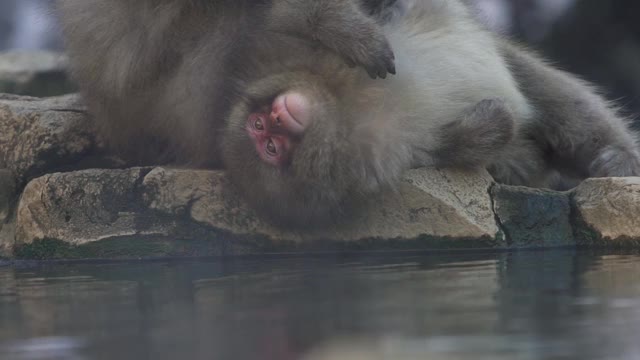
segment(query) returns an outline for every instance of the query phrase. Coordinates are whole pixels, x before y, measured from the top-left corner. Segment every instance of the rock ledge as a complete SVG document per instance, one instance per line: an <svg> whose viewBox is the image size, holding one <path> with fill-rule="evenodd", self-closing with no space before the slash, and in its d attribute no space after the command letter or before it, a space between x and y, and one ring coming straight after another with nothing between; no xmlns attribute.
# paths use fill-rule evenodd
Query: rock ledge
<svg viewBox="0 0 640 360"><path fill-rule="evenodd" d="M325 229L291 231L274 226L254 214L237 195L222 171L173 169L164 167L150 168L106 169L121 164L102 152L78 96L73 95L44 99L0 94L0 256L43 259L62 258L125 258L179 256L228 256L250 254L314 252L467 249L503 249L584 246L640 247L640 178L590 179L571 192L557 192L494 184L488 173L429 169L419 169L408 171L396 188L371 197L363 210L341 224Z"/></svg>

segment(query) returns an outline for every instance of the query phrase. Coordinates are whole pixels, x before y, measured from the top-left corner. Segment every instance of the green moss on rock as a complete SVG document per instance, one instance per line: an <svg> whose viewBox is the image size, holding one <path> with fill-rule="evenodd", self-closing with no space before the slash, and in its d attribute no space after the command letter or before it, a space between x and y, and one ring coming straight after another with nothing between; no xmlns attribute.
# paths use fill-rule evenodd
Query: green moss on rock
<svg viewBox="0 0 640 360"><path fill-rule="evenodd" d="M368 239L357 241L317 241L301 243L289 241L285 242L272 241L263 237L248 236L241 238L235 237L232 242L230 236L219 234L215 236L206 236L199 240L162 237L135 236L107 239L80 245L74 245L55 239L44 239L17 246L14 253L16 259L31 260L90 259L139 259L143 258L236 256L243 255L288 254L334 252L355 252L449 250L466 250L495 248L495 240L488 237L480 239L456 239L428 236L423 236L417 239Z"/></svg>

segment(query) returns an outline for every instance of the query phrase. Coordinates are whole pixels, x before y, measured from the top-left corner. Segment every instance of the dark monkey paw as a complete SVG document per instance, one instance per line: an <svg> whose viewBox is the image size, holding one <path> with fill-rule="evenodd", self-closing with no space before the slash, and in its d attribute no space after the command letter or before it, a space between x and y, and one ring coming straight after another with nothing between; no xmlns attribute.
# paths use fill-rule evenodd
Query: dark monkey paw
<svg viewBox="0 0 640 360"><path fill-rule="evenodd" d="M337 41L335 45L338 53L342 55L349 66L362 66L372 79L380 78L385 79L388 74L396 74L395 61L395 55L388 41L384 35L373 27L367 29L367 24L362 24L362 28L344 35L343 41Z"/></svg>
<svg viewBox="0 0 640 360"><path fill-rule="evenodd" d="M296 36L308 37L340 55L350 67L362 66L372 78L386 78L388 73L395 74L395 55L376 16L367 15L366 10L359 7L355 2L344 0L283 0L274 2L271 18L268 28L278 32L283 32ZM370 0L373 4L380 0Z"/></svg>

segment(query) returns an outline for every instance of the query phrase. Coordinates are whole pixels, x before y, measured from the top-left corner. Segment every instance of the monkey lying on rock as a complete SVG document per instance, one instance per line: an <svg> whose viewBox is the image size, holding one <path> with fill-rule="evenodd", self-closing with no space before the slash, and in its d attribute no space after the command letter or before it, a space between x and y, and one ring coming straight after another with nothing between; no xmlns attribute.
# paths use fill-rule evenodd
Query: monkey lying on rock
<svg viewBox="0 0 640 360"><path fill-rule="evenodd" d="M363 66L371 77L386 77L388 72L395 72L393 52L375 20L363 12L355 0L56 0L55 9L60 19L73 77L79 85L100 132L108 144L126 159L139 163L176 163L194 166L221 166L220 145L225 116L242 86L243 74L258 55L254 44L270 44L282 34L295 36L324 49L337 52L347 63Z"/></svg>
<svg viewBox="0 0 640 360"><path fill-rule="evenodd" d="M549 186L549 174L556 170L575 177L639 175L640 159L635 140L622 119L588 85L545 64L542 60L481 27L460 0L398 0L367 17L357 1L337 0L210 1L164 0L58 0L74 74L105 138L116 148L143 163L173 162L196 166L215 166L223 163L234 183L252 206L273 220L289 225L315 225L338 220L363 197L393 184L407 168L425 166L456 167L487 167L499 182L532 186ZM399 74L380 80L373 80L397 69Z"/></svg>

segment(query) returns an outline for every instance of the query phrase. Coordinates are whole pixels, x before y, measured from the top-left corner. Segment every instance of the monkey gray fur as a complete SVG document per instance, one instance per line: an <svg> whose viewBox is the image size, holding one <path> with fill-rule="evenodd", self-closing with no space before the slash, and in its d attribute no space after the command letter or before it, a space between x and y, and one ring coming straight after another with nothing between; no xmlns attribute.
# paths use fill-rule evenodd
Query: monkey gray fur
<svg viewBox="0 0 640 360"><path fill-rule="evenodd" d="M253 206L273 218L306 226L327 220L340 221L361 198L395 182L405 169L423 166L452 167L487 167L497 180L505 183L552 188L559 172L574 179L595 176L627 176L640 174L640 159L635 138L615 110L585 83L550 66L533 54L483 29L459 1L398 1L383 16L387 24L383 29L397 57L398 75L383 81L374 81L345 67L331 54L309 54L303 44L292 44L283 39L277 43L297 55L278 71L272 67L267 76L247 85L244 99L236 104L228 122L224 148L226 162L231 176ZM277 138L284 131L289 138L272 148L291 156L271 161L265 147L273 143L257 141L255 134L247 137L247 119L256 113L277 129L273 133ZM283 94L293 94L307 98L306 111L298 111L298 117L305 117L303 137L286 127L287 121L278 117L277 100Z"/></svg>

